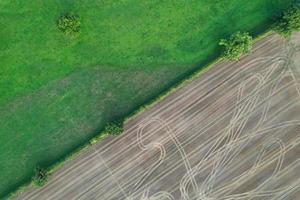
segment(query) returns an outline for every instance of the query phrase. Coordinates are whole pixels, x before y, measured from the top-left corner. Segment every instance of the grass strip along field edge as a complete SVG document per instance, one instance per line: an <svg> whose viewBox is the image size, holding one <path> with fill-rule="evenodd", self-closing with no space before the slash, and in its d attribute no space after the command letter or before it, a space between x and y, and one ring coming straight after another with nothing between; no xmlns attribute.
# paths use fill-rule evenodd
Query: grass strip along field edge
<svg viewBox="0 0 300 200"><path fill-rule="evenodd" d="M223 56L219 56L219 57L205 65L199 69L186 75L183 79L174 84L166 90L159 95L154 98L149 100L148 102L141 106L140 106L134 111L127 116L120 120L125 124L136 117L140 114L156 105L156 104L160 102L170 95L174 93L178 90L184 87L200 76L206 72L218 63L224 60ZM63 158L55 163L54 165L50 166L47 170L49 176L59 169L67 162L73 160L77 156L83 151L89 148L96 143L101 141L108 137L111 134L107 134L104 130L94 137L87 143L78 148L71 153L67 155ZM31 185L34 185L32 180L22 186L17 190L10 193L5 199L14 199L23 192ZM264 38L274 33L273 29L270 27L254 38L254 42Z"/></svg>

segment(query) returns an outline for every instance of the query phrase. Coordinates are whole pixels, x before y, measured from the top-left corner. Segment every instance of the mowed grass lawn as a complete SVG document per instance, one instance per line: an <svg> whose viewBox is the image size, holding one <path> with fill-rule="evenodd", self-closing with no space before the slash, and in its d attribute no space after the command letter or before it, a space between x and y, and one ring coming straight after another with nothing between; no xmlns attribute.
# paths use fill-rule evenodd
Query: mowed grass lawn
<svg viewBox="0 0 300 200"><path fill-rule="evenodd" d="M0 159L0 196L4 196L29 180L33 174L35 165L49 166L86 142L103 128L106 122L125 116L144 103L153 98L190 73L200 68L219 55L218 41L237 31L248 31L255 35L265 30L280 11L289 5L294 0L193 0L189 1L159 0L90 0L86 1L80 0L49 0L45 1L35 0L18 1L2 0L0 4ZM60 15L71 12L80 16L82 25L80 35L76 38L67 37L57 30L56 21Z"/></svg>

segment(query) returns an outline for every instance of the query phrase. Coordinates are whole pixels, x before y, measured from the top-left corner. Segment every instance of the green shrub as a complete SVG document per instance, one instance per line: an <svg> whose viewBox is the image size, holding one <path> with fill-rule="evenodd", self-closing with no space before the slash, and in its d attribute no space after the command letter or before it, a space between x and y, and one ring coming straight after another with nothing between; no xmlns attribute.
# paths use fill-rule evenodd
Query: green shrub
<svg viewBox="0 0 300 200"><path fill-rule="evenodd" d="M238 32L234 34L228 39L222 39L218 44L224 47L223 56L223 57L228 59L231 60L239 60L242 55L250 52L253 44L253 40L249 33L245 32Z"/></svg>
<svg viewBox="0 0 300 200"><path fill-rule="evenodd" d="M121 134L124 130L123 127L123 123L121 122L112 122L114 123L109 123L105 126L104 133L105 134L113 135L117 135Z"/></svg>
<svg viewBox="0 0 300 200"><path fill-rule="evenodd" d="M285 11L281 17L275 25L275 31L276 31L280 34L285 37L290 37L293 32L295 31L299 31L300 29L300 11L299 7L293 7L286 11Z"/></svg>
<svg viewBox="0 0 300 200"><path fill-rule="evenodd" d="M80 30L80 21L79 17L78 17L74 15L66 14L68 15L64 15L59 18L57 23L58 29L67 35L69 35L73 36L78 34Z"/></svg>
<svg viewBox="0 0 300 200"><path fill-rule="evenodd" d="M100 134L92 138L89 142L89 144L93 145L94 144L95 144L100 141L104 139L108 136L110 135L106 134L100 133Z"/></svg>
<svg viewBox="0 0 300 200"><path fill-rule="evenodd" d="M35 176L33 178L33 184L36 186L41 187L46 184L46 183L48 179L48 174L46 170L38 166L37 166L35 170Z"/></svg>

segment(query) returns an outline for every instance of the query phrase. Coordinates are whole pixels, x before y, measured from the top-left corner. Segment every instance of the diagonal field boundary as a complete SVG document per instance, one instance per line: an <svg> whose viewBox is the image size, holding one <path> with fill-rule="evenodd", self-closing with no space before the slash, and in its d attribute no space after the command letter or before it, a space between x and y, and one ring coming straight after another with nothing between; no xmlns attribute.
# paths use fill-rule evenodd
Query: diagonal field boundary
<svg viewBox="0 0 300 200"><path fill-rule="evenodd" d="M49 200L66 199L133 200L229 200L286 199L292 200L300 199L300 66L300 35L295 35L287 42L277 35L273 34L256 43L253 52L238 62L221 62L183 88L172 94L148 110L127 123L125 133L118 137L110 137L86 150L53 174L45 188L31 188L16 199L28 200L38 199Z"/></svg>

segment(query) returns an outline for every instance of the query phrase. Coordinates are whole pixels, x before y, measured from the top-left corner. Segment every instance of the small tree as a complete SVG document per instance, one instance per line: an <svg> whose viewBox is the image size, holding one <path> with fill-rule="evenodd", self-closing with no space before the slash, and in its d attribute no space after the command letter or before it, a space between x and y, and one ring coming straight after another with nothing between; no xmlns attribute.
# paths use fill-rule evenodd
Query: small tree
<svg viewBox="0 0 300 200"><path fill-rule="evenodd" d="M58 19L57 25L59 30L63 32L64 34L68 35L73 36L78 34L80 30L80 21L79 17L78 17L74 15L67 14L62 16Z"/></svg>
<svg viewBox="0 0 300 200"><path fill-rule="evenodd" d="M299 31L300 29L300 9L297 7L293 7L285 11L281 17L275 25L275 31L276 31L280 34L285 37L290 37L293 32L295 31Z"/></svg>
<svg viewBox="0 0 300 200"><path fill-rule="evenodd" d="M123 123L121 122L112 122L114 123L109 123L105 126L104 133L106 134L115 135L119 135L124 131L123 127Z"/></svg>
<svg viewBox="0 0 300 200"><path fill-rule="evenodd" d="M48 174L46 170L38 166L37 166L35 170L35 176L33 178L33 182L35 186L41 187L46 184L46 183L48 179Z"/></svg>
<svg viewBox="0 0 300 200"><path fill-rule="evenodd" d="M229 39L222 39L218 44L224 47L223 57L228 59L231 60L239 60L242 55L250 52L253 44L253 40L249 33L245 32L237 32L237 33L232 35Z"/></svg>

